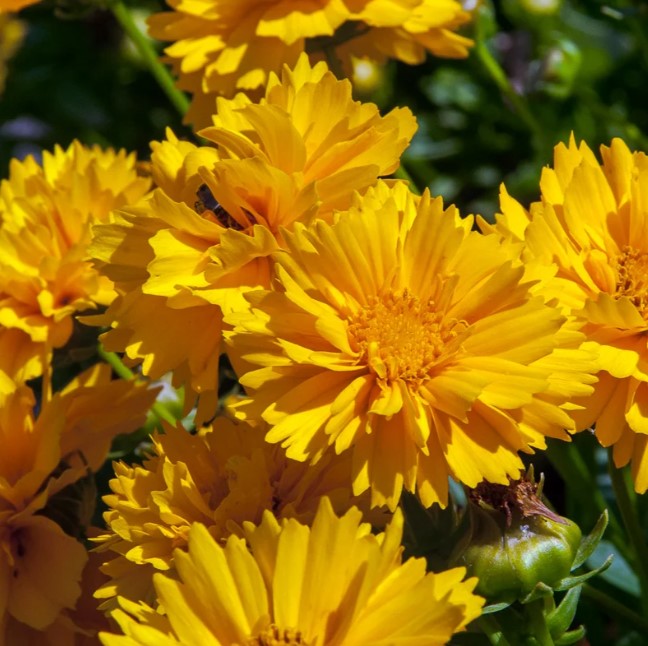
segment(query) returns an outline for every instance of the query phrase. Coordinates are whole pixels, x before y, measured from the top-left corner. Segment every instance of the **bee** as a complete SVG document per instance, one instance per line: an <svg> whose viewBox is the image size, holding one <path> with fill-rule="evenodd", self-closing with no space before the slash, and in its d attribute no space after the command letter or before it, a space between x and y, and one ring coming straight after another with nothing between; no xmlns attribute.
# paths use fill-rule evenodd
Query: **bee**
<svg viewBox="0 0 648 646"><path fill-rule="evenodd" d="M198 199L193 206L198 214L202 214L206 211L210 211L221 225L227 228L231 228L240 231L245 228L230 215L224 207L217 201L208 185L204 183L197 188L196 195Z"/></svg>
<svg viewBox="0 0 648 646"><path fill-rule="evenodd" d="M152 170L153 166L151 162L142 160L135 163L135 170L138 177L148 178L152 178Z"/></svg>

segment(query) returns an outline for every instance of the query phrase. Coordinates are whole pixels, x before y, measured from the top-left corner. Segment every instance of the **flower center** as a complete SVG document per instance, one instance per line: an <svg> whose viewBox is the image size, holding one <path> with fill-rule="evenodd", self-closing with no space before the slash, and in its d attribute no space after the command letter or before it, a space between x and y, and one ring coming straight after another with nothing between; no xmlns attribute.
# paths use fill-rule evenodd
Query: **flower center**
<svg viewBox="0 0 648 646"><path fill-rule="evenodd" d="M360 353L361 357L379 377L391 380L402 379L408 381L419 382L428 378L433 368L458 350L467 333L468 325L465 321L445 317L436 309L434 300L422 301L406 289L401 292L391 292L378 296L371 297L367 305L354 315L348 326L352 347Z"/></svg>
<svg viewBox="0 0 648 646"><path fill-rule="evenodd" d="M307 642L304 640L300 631L293 629L281 629L274 625L271 625L255 637L251 638L248 642L248 646L308 646Z"/></svg>
<svg viewBox="0 0 648 646"><path fill-rule="evenodd" d="M620 254L616 259L616 270L617 274L616 295L628 297L639 311L643 318L648 318L648 253L641 251L629 246L625 246Z"/></svg>

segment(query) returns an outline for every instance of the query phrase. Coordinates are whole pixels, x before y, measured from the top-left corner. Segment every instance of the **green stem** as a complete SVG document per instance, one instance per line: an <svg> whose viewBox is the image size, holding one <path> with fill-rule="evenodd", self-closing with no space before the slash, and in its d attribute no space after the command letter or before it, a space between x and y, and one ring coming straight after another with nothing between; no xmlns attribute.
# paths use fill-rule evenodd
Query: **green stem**
<svg viewBox="0 0 648 646"><path fill-rule="evenodd" d="M544 599L541 598L524 605L525 613L529 621L528 625L535 642L540 646L556 646L548 628L546 620Z"/></svg>
<svg viewBox="0 0 648 646"><path fill-rule="evenodd" d="M483 66L501 92L509 101L520 118L531 132L538 142L542 142L543 132L523 97L514 90L506 74L491 52L486 41L483 21L478 13L475 23L475 44L474 51Z"/></svg>
<svg viewBox="0 0 648 646"><path fill-rule="evenodd" d="M121 378L125 380L133 380L137 377L122 361L116 353L106 351L101 344L98 348L98 354L105 362L109 364L115 373ZM175 426L177 421L173 415L160 403L156 401L152 406L151 410L159 421L164 421ZM161 424L158 425L163 430Z"/></svg>
<svg viewBox="0 0 648 646"><path fill-rule="evenodd" d="M472 625L479 629L488 639L492 646L512 646L506 638L502 629L496 619L490 615L484 615L475 620Z"/></svg>
<svg viewBox="0 0 648 646"><path fill-rule="evenodd" d="M637 630L648 635L648 618L640 615L631 610L624 605L600 590L588 584L584 584L582 590L583 595L589 598L608 612L609 615L618 619L622 623L629 623Z"/></svg>
<svg viewBox="0 0 648 646"><path fill-rule="evenodd" d="M641 600L644 614L648 616L648 544L629 491L628 483L624 477L624 470L615 467L613 457L613 449L609 448L608 453L609 471L619 510L629 538L634 549L633 562L639 579L642 592Z"/></svg>
<svg viewBox="0 0 648 646"><path fill-rule="evenodd" d="M585 509L590 509L593 502L599 516L609 507L596 482L591 471L586 464L575 443L549 442L546 454L548 458L568 486L568 490ZM609 518L608 533L609 538L625 557L629 557L625 536L622 526L612 509L608 509Z"/></svg>
<svg viewBox="0 0 648 646"><path fill-rule="evenodd" d="M342 64L335 50L335 47L330 44L323 47L323 51L329 68L330 70L338 80L343 80L345 76Z"/></svg>
<svg viewBox="0 0 648 646"><path fill-rule="evenodd" d="M160 86L181 116L185 115L189 106L189 100L185 94L176 87L175 82L167 67L161 63L151 40L140 31L132 17L131 13L122 0L109 0L108 5L114 15L135 46Z"/></svg>
<svg viewBox="0 0 648 646"><path fill-rule="evenodd" d="M418 194L420 194L416 183L406 168L403 161L402 159L400 165L393 174L395 178L407 181L410 189Z"/></svg>

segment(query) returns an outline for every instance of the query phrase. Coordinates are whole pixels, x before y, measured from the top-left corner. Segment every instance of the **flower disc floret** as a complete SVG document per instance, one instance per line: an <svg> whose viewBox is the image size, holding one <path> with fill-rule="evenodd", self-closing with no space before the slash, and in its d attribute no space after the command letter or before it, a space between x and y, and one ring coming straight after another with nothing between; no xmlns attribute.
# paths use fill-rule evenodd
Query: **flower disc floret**
<svg viewBox="0 0 648 646"><path fill-rule="evenodd" d="M370 297L364 306L350 318L348 326L350 345L359 355L358 362L367 364L375 375L384 379L406 381L412 388L425 381L445 356L451 356L458 350L468 328L468 323L451 318L447 320L436 309L434 299L423 302L406 289Z"/></svg>

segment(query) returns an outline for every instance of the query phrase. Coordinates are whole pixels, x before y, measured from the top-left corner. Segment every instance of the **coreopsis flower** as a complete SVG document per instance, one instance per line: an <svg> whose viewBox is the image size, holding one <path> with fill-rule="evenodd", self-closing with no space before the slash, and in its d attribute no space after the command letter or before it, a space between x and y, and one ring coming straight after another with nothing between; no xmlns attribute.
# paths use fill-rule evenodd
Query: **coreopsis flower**
<svg viewBox="0 0 648 646"><path fill-rule="evenodd" d="M357 36L342 43L336 51L347 70L352 56L361 57L381 63L391 58L413 65L423 63L428 52L436 56L450 58L465 58L468 54L468 50L473 41L455 32L458 28L470 21L472 15L463 9L462 4L453 0L400 0L395 3L390 0L364 0L352 19L359 22L359 32Z"/></svg>
<svg viewBox="0 0 648 646"><path fill-rule="evenodd" d="M74 608L81 591L79 582L87 559L86 549L79 540L91 515L75 495L82 492L77 486L103 463L110 439L117 433L129 432L140 426L156 394L143 385L111 380L108 365L93 367L72 381L67 388L41 404L39 414L34 414L36 401L33 392L25 386L19 386L9 393L0 391L0 548L0 643L5 644L11 635L27 635L36 631L63 630L69 618L61 614ZM58 505L64 498L66 506Z"/></svg>
<svg viewBox="0 0 648 646"><path fill-rule="evenodd" d="M350 460L325 460L313 466L287 459L282 449L264 442L265 430L219 417L215 424L192 436L181 427L167 426L165 434L153 436L154 455L138 467L116 462L114 468L116 477L109 483L113 493L103 498L109 510L103 514L109 531L97 538L105 561L102 571L111 577L97 594L101 598L111 599L117 595L154 604L153 573L174 568L174 548L186 549L191 524L201 522L216 540L223 540L232 533L241 534L244 521L260 522L264 510L270 509L279 517L294 517L306 522L312 520L322 495L327 495L340 513L367 500L352 499L348 481L350 477Z"/></svg>
<svg viewBox="0 0 648 646"><path fill-rule="evenodd" d="M23 161L12 160L8 179L0 182L0 349L0 371L20 381L39 376L48 363L52 350L65 344L72 334L73 316L78 312L109 303L114 296L113 284L91 267L87 253L91 224L105 220L112 209L137 200L148 190L151 181L137 176L134 156L125 153L84 147L75 141L66 150L56 147L53 153L44 152L42 166L30 156Z"/></svg>
<svg viewBox="0 0 648 646"><path fill-rule="evenodd" d="M364 0L353 2L346 0L328 0L307 5L289 0L247 0L234 3L223 0L211 0L202 4L191 0L183 3L169 2L173 11L153 15L148 19L151 37L174 42L164 51L178 79L178 87L193 93L193 102L186 119L201 126L208 124L216 96L232 97L239 92L260 94L273 73L279 73L285 64L293 68L302 53L309 52L319 59L332 50L350 77L352 55L376 59L395 58L410 64L422 63L427 52L446 57L466 57L472 41L453 32L471 18L457 0Z"/></svg>
<svg viewBox="0 0 648 646"><path fill-rule="evenodd" d="M291 459L315 461L324 454L353 452L353 492L357 495L370 488L373 504L396 507L402 490L417 491L424 505L447 502L448 476L473 487L483 479L502 484L517 476L522 465L518 453L545 447L545 436L569 439L564 430L575 426L562 407L571 395L591 393L588 354L576 349L582 337L565 325L565 317L530 292L533 282L525 280L523 263L513 260L497 239L471 232L473 217L461 219L454 205L444 210L441 198L414 197L402 184L390 189L381 183L332 224L321 221L285 233L287 251L275 254L277 290L247 293L248 308L225 319L236 328L227 334L235 369L252 398L239 412L254 419L259 415L272 426L265 439L282 443Z"/></svg>
<svg viewBox="0 0 648 646"><path fill-rule="evenodd" d="M141 362L144 373L156 379L173 370L176 385L186 383L192 392L200 394L197 424L212 417L216 405L222 314L240 304L243 291L270 285L270 254L283 244L282 226L289 229L296 223L331 217L334 210L349 207L354 191L366 190L379 177L393 172L417 125L409 109L397 109L382 117L375 105L353 101L349 82L336 80L323 63L311 67L306 56L302 56L294 70L284 69L281 80L274 76L260 105L241 96L231 102L221 98L213 126L200 133L218 147L197 146L177 140L170 132L168 141L152 144L152 174L158 188L144 205L119 212L111 223L95 226L92 252L102 272L115 281L121 295L98 322L113 328L102 339L109 350L125 352L129 359Z"/></svg>
<svg viewBox="0 0 648 646"><path fill-rule="evenodd" d="M574 400L585 408L574 414L579 430L595 424L596 435L603 446L613 446L613 457L617 468L630 463L636 491L645 492L648 488L648 348L646 341L648 328L648 221L643 203L648 195L648 157L642 152L631 152L623 141L615 138L609 147L601 147L602 165L584 142L578 146L572 136L568 146L560 144L554 150L554 168L544 168L540 184L542 201L532 204L529 212L503 191L501 213L495 226L485 228L522 247L522 257L527 261L556 267L550 279L542 285L542 292L575 319L586 339L583 347L596 356L598 382L590 398Z"/></svg>
<svg viewBox="0 0 648 646"><path fill-rule="evenodd" d="M472 593L477 579L464 580L464 567L427 575L424 558L402 562L402 514L397 513L383 535L371 535L369 525L361 523L362 515L355 507L338 519L328 500L324 498L310 527L290 518L279 521L267 510L260 524L245 523L245 538L231 536L223 546L214 539L202 524L194 524L190 531L188 552L176 551L178 579L158 574L154 579L163 615L142 604L121 600L122 608L112 614L125 636L100 633L104 646L211 643L215 645L246 644L307 644L315 646L388 643L397 646L421 642L431 646L443 644L480 614L483 599Z"/></svg>
<svg viewBox="0 0 648 646"><path fill-rule="evenodd" d="M40 2L40 0L0 0L0 15L7 13L11 13L16 12L26 7Z"/></svg>
<svg viewBox="0 0 648 646"><path fill-rule="evenodd" d="M97 634L100 630L110 630L110 624L104 613L97 609L98 601L93 595L95 590L104 582L105 578L98 569L100 555L90 552L87 556L80 583L81 592L76 601L74 610L64 609L53 622L43 629L39 630L8 616L4 636L3 646L96 646L99 642ZM52 557L60 560L65 558L65 554L56 554ZM70 579L70 572L64 572L63 576Z"/></svg>
<svg viewBox="0 0 648 646"><path fill-rule="evenodd" d="M26 33L25 24L21 21L10 15L3 14L3 4L0 0L0 96L3 92L7 75L7 63L14 55L21 45Z"/></svg>

